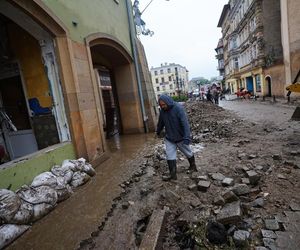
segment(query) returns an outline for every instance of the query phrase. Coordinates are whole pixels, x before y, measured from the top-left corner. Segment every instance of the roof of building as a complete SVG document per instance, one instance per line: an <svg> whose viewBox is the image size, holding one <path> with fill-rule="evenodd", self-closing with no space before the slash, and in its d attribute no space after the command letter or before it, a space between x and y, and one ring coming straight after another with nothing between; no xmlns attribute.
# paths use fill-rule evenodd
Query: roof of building
<svg viewBox="0 0 300 250"><path fill-rule="evenodd" d="M174 66L180 67L186 69L187 73L188 71L185 66L179 65L181 64L171 63L164 63L166 64L161 64L161 66L155 67L152 66L150 70L161 69L161 68L165 68L176 67Z"/></svg>
<svg viewBox="0 0 300 250"><path fill-rule="evenodd" d="M225 4L227 5L224 5L219 21L217 27L222 27L223 22L229 9L230 9L230 5L229 4Z"/></svg>

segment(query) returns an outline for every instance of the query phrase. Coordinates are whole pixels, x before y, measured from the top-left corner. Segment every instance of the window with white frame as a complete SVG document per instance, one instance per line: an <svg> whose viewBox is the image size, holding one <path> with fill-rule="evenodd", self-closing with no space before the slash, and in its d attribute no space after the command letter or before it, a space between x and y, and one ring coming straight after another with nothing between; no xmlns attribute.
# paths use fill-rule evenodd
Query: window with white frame
<svg viewBox="0 0 300 250"><path fill-rule="evenodd" d="M258 73L256 76L255 74L256 88L256 92L261 92L261 77Z"/></svg>
<svg viewBox="0 0 300 250"><path fill-rule="evenodd" d="M239 69L239 62L238 57L235 57L234 60L234 69Z"/></svg>

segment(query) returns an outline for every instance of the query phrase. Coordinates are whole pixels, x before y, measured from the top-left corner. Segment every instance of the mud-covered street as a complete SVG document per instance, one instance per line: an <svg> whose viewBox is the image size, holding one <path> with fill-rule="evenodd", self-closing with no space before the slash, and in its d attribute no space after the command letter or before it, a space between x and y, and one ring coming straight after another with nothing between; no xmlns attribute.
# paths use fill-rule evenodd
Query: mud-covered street
<svg viewBox="0 0 300 250"><path fill-rule="evenodd" d="M192 147L195 154L198 172L188 172L188 161L180 153L178 157L178 181L163 181L162 177L168 170L165 158L163 139L154 139L153 135L141 136L127 136L109 143L112 157L96 169L97 175L86 185L76 190L72 197L58 205L54 211L33 225L31 229L10 245L7 249L138 249L149 249L154 246L158 249L262 249L263 245L269 249L296 249L299 244L299 206L300 194L299 190L300 160L300 122L289 120L296 106L240 100L220 102L220 107L207 102L195 101L185 103L191 126L193 137Z"/></svg>
<svg viewBox="0 0 300 250"><path fill-rule="evenodd" d="M284 105L263 104L250 101L221 102L227 110L209 103L199 102L185 103L191 124L193 136L193 147L197 161L198 173L188 172L188 161L180 155L178 167L178 181L162 182L162 174L167 171L162 140L154 141L140 160L140 165L128 180L119 185L124 189L119 197L115 197L113 205L110 211L90 238L82 240L80 249L135 249L139 247L147 230L149 219L154 212L162 209L166 210L157 247L164 249L215 249L216 245L221 249L233 249L238 248L253 249L261 245L273 249L277 243L277 249L296 249L299 243L299 206L300 149L300 126L299 122L289 120L294 108ZM295 219L286 223L286 215ZM260 113L256 112L259 105ZM285 241L291 237L292 241Z"/></svg>

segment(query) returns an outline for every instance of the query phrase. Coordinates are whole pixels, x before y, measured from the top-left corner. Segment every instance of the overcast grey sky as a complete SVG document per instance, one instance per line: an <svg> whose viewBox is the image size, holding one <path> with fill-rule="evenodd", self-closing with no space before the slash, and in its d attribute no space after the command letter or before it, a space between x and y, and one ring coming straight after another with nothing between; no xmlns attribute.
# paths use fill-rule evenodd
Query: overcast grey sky
<svg viewBox="0 0 300 250"><path fill-rule="evenodd" d="M190 78L201 76L208 78L218 75L215 49L217 45L218 41L221 36L221 29L217 27L218 21L222 11L224 4L228 3L228 0L172 0L168 1L162 0L154 0L142 15L142 19L146 22L146 27L154 31L153 37L147 36L140 36L142 42L145 48L149 66L157 67L162 63L177 63L186 67L189 71ZM150 0L140 0L140 10L143 10Z"/></svg>

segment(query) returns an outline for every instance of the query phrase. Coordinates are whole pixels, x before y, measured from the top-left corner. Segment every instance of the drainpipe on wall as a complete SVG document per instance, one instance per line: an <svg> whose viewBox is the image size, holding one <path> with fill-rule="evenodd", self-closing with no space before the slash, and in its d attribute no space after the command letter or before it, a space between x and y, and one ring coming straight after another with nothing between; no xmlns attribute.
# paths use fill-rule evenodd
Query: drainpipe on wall
<svg viewBox="0 0 300 250"><path fill-rule="evenodd" d="M133 53L134 64L135 66L136 75L138 86L138 90L141 108L143 118L144 132L147 133L148 131L148 126L147 122L148 118L145 111L144 100L142 90L140 73L138 61L137 49L136 38L135 27L133 21L132 15L131 6L130 0L126 0L127 13L128 17L129 27L131 44Z"/></svg>

